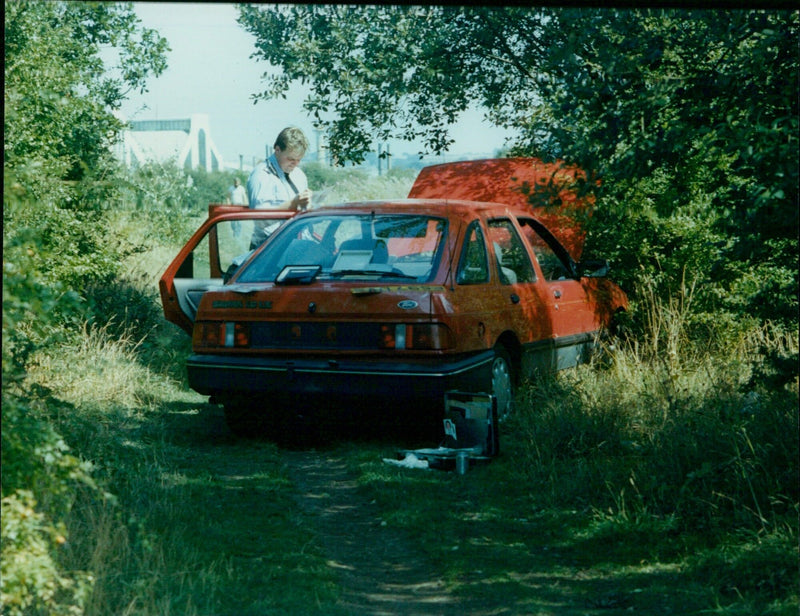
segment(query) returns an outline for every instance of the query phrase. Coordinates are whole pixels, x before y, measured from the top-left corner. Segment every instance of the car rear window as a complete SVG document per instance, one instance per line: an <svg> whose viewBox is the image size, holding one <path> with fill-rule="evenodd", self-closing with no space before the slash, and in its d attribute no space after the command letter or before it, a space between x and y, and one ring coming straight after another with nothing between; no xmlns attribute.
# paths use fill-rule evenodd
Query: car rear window
<svg viewBox="0 0 800 616"><path fill-rule="evenodd" d="M286 225L262 252L243 268L236 277L236 282L274 282L285 268L296 266L319 266L316 279L372 280L386 278L424 282L430 279L436 271L447 228L446 220L438 217L404 214L359 214L349 215L316 215L297 218Z"/></svg>

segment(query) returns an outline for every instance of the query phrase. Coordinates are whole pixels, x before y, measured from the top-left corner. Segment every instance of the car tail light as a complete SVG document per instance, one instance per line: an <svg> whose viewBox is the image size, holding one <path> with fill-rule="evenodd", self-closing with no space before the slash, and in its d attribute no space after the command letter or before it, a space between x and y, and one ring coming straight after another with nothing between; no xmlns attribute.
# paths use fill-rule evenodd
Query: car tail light
<svg viewBox="0 0 800 616"><path fill-rule="evenodd" d="M193 332L193 346L196 348L245 348L250 346L250 328L248 323L222 322L196 322Z"/></svg>
<svg viewBox="0 0 800 616"><path fill-rule="evenodd" d="M433 324L385 324L381 326L380 345L382 349L411 350L442 350L454 347L450 330L444 324Z"/></svg>

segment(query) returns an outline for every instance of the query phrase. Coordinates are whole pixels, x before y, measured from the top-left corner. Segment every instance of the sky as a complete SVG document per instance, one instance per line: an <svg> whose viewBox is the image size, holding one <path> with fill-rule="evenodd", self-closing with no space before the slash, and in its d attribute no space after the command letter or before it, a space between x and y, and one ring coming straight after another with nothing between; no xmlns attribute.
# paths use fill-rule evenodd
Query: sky
<svg viewBox="0 0 800 616"><path fill-rule="evenodd" d="M181 119L199 113L208 114L211 136L226 165L237 165L241 154L246 164L263 157L267 145L271 147L279 131L286 126L295 125L304 130L313 148L315 143L312 121L302 108L305 92L299 85L283 99L254 103L250 96L262 89L262 75L271 68L268 63L250 58L255 49L255 38L236 22L238 11L233 3L176 3L144 2L134 4L136 12L144 27L151 28L167 39L171 50L167 55L168 69L159 77L150 79L147 84L149 92L142 94L133 91L120 109L127 120ZM473 158L488 156L504 145L505 132L484 122L480 110L467 110L451 133L455 141L448 154ZM415 154L421 149L419 144L396 141L389 144L393 155ZM429 157L428 162L441 162L437 158Z"/></svg>

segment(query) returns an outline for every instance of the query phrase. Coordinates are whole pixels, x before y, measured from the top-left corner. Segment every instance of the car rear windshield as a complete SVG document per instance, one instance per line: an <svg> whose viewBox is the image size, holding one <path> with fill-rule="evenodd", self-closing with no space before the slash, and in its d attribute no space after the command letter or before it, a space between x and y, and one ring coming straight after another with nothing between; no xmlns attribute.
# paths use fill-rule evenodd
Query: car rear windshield
<svg viewBox="0 0 800 616"><path fill-rule="evenodd" d="M421 215L392 214L388 215L359 213L351 215L317 215L300 217L286 224L268 246L240 271L234 281L245 283L304 279L307 283L312 279L374 280L388 278L421 282L427 282L435 273L446 233L446 219ZM314 273L300 277L290 276L292 267Z"/></svg>

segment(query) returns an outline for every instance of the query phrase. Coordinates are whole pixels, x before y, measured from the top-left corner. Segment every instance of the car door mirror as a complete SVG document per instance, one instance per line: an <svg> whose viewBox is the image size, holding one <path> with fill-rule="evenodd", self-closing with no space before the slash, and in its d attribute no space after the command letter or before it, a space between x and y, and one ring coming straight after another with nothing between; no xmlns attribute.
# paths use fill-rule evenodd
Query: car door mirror
<svg viewBox="0 0 800 616"><path fill-rule="evenodd" d="M578 272L581 277L606 277L610 270L609 263L603 259L590 259L579 263L577 268Z"/></svg>

